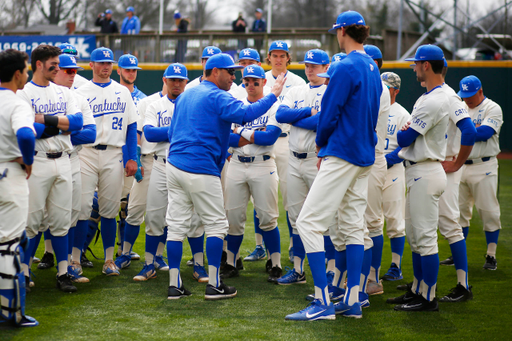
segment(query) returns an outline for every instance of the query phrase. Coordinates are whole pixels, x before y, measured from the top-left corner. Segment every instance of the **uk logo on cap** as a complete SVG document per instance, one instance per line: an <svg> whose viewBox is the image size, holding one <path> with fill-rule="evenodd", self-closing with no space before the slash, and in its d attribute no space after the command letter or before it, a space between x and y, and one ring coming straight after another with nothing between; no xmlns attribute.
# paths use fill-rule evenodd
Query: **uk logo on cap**
<svg viewBox="0 0 512 341"><path fill-rule="evenodd" d="M462 84L462 90L464 91L468 91L469 89L468 85L463 83Z"/></svg>
<svg viewBox="0 0 512 341"><path fill-rule="evenodd" d="M181 74L181 68L178 66L173 66L174 73L179 74Z"/></svg>
<svg viewBox="0 0 512 341"><path fill-rule="evenodd" d="M274 50L280 50L288 52L289 51L288 44L284 41L274 41L271 45L269 49L269 53L270 52Z"/></svg>
<svg viewBox="0 0 512 341"><path fill-rule="evenodd" d="M110 52L105 50L102 51L105 57L110 58L111 56L110 57Z"/></svg>
<svg viewBox="0 0 512 341"><path fill-rule="evenodd" d="M244 50L243 52L244 56L250 56L251 54L252 53L248 50Z"/></svg>
<svg viewBox="0 0 512 341"><path fill-rule="evenodd" d="M249 66L248 68L247 66L247 72L250 73L254 73L254 68Z"/></svg>
<svg viewBox="0 0 512 341"><path fill-rule="evenodd" d="M131 64L137 64L137 62L135 58L129 58Z"/></svg>
<svg viewBox="0 0 512 341"><path fill-rule="evenodd" d="M307 59L313 59L314 55L314 53L312 52L307 52Z"/></svg>
<svg viewBox="0 0 512 341"><path fill-rule="evenodd" d="M207 59L214 55L218 54L222 52L218 47L214 46L208 46L203 49L202 57L200 58L205 59Z"/></svg>
<svg viewBox="0 0 512 341"><path fill-rule="evenodd" d="M463 78L460 82L460 91L458 92L458 96L462 98L468 98L473 96L477 94L477 92L481 89L482 85L480 80L475 76L474 75L470 75Z"/></svg>

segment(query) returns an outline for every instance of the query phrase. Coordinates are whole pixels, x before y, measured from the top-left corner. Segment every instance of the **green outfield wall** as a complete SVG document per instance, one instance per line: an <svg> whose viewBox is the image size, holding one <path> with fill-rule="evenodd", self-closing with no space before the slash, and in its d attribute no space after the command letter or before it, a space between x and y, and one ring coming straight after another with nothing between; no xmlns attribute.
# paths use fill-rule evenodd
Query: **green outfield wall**
<svg viewBox="0 0 512 341"><path fill-rule="evenodd" d="M475 75L482 81L484 92L486 96L499 104L502 108L504 116L504 123L500 135L501 150L512 152L512 123L510 112L512 108L512 61L454 61L448 63L449 67L446 82L457 92L459 88L459 82L464 76ZM398 74L402 80L401 90L396 100L410 112L416 100L425 91L417 81L414 73L407 62L384 62L382 72L392 71ZM140 64L143 70L139 71L136 86L148 95L160 90L162 85L162 74L168 64ZM201 64L186 64L191 80L202 74ZM304 65L293 63L288 69L305 79ZM79 73L90 80L92 74L88 65L82 64L85 69ZM120 80L115 69L111 78ZM240 73L237 73L236 83L240 83ZM265 70L269 70L268 66L264 65Z"/></svg>

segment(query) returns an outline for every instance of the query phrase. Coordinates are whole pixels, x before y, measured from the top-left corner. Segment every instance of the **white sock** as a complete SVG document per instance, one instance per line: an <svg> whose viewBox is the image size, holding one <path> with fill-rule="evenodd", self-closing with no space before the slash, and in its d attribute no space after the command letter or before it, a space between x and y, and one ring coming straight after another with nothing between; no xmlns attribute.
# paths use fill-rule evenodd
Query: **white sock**
<svg viewBox="0 0 512 341"><path fill-rule="evenodd" d="M146 252L145 253L145 263L148 264L153 264L154 262L154 258L153 254Z"/></svg>
<svg viewBox="0 0 512 341"><path fill-rule="evenodd" d="M124 241L123 246L123 254L128 255L130 254L132 246L132 244L126 241Z"/></svg>
<svg viewBox="0 0 512 341"><path fill-rule="evenodd" d="M335 259L332 259L328 261L326 269L326 272L333 271L334 271L335 267Z"/></svg>
<svg viewBox="0 0 512 341"><path fill-rule="evenodd" d="M315 286L315 298L320 300L320 301L324 303L324 305L328 305L331 303L330 300L327 288L326 286L324 290L322 290L318 287Z"/></svg>
<svg viewBox="0 0 512 341"><path fill-rule="evenodd" d="M302 274L303 274L304 269L303 268L304 260L299 257L295 256L294 259L294 268L297 273Z"/></svg>
<svg viewBox="0 0 512 341"><path fill-rule="evenodd" d="M217 267L210 265L208 266L209 284L215 287L217 287L220 285L219 270Z"/></svg>
<svg viewBox="0 0 512 341"><path fill-rule="evenodd" d="M281 253L278 252L274 252L274 253L270 255L271 261L272 261L272 265L273 267L277 266L281 268Z"/></svg>
<svg viewBox="0 0 512 341"><path fill-rule="evenodd" d="M263 239L261 234L257 233L255 233L255 241L257 246L262 246L263 244Z"/></svg>
<svg viewBox="0 0 512 341"><path fill-rule="evenodd" d="M60 261L58 264L58 271L57 275L60 276L66 273L67 273L68 262L65 259L64 261Z"/></svg>
<svg viewBox="0 0 512 341"><path fill-rule="evenodd" d="M352 305L359 301L359 285L356 285L349 290L348 301L345 301L346 304L351 306Z"/></svg>
<svg viewBox="0 0 512 341"><path fill-rule="evenodd" d="M204 259L203 252L199 252L193 255L194 262L194 265L198 265L203 266L204 264Z"/></svg>
<svg viewBox="0 0 512 341"><path fill-rule="evenodd" d="M235 266L235 255L229 250L227 250L227 258L226 263L230 265Z"/></svg>
<svg viewBox="0 0 512 341"><path fill-rule="evenodd" d="M458 283L459 283L467 289L467 275L466 271L465 271L461 269L457 269L456 271L457 275L457 279Z"/></svg>
<svg viewBox="0 0 512 341"><path fill-rule="evenodd" d="M392 253L392 263L395 263L400 269L401 267L401 257L400 255L396 253Z"/></svg>
<svg viewBox="0 0 512 341"><path fill-rule="evenodd" d="M169 281L170 279L169 285L172 286L179 288L181 288L181 280L180 273L179 269L175 268L173 268L169 270Z"/></svg>
<svg viewBox="0 0 512 341"><path fill-rule="evenodd" d="M114 247L108 247L105 252L105 261L112 260L113 260L114 252Z"/></svg>
<svg viewBox="0 0 512 341"><path fill-rule="evenodd" d="M157 252L156 251L156 256L163 256L163 252L165 247L165 243L160 242L158 245Z"/></svg>
<svg viewBox="0 0 512 341"><path fill-rule="evenodd" d="M54 253L51 241L51 239L45 239L44 242L45 248L45 252L48 252L53 254Z"/></svg>
<svg viewBox="0 0 512 341"><path fill-rule="evenodd" d="M81 261L81 250L79 248L73 247L72 252L72 260L77 262L80 263Z"/></svg>
<svg viewBox="0 0 512 341"><path fill-rule="evenodd" d="M495 258L496 256L496 252L497 244L495 243L489 243L487 249L487 255L491 256Z"/></svg>

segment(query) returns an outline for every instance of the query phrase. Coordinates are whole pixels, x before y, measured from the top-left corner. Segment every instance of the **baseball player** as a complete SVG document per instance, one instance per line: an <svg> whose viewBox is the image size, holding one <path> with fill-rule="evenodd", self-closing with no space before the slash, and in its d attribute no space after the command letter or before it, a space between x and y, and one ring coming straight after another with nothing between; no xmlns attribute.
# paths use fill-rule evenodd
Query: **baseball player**
<svg viewBox="0 0 512 341"><path fill-rule="evenodd" d="M87 232L87 227L81 226L76 228L81 208L81 191L82 185L80 167L80 160L78 154L84 144L94 143L96 136L96 124L87 100L83 97L73 92L72 92L76 103L83 116L83 126L82 130L71 133L71 140L73 147L69 154L72 172L72 184L73 188L72 197L71 227L68 233L68 241L69 247L68 256L68 260L71 260L68 267L68 272L71 277L73 282L86 283L90 281L82 275L81 258L81 253L85 240ZM75 57L68 54L61 54L59 57L59 70L54 80L55 84L71 89L78 70L82 68L77 65Z"/></svg>
<svg viewBox="0 0 512 341"><path fill-rule="evenodd" d="M188 79L187 70L184 65L176 63L169 66L164 72L163 80L166 85L167 95L162 97L150 104L145 112L145 120L143 124L144 135L148 142L152 144L152 153L149 154L154 160L148 186L147 197L145 263L138 275L134 277L134 281L145 281L156 276L155 269L159 267L157 252L159 245L166 232L165 216L167 209L167 193L165 168L168 149L169 149L168 132L174 110L175 101L184 90ZM208 280L205 270L201 267L206 279ZM195 268L196 272L200 271Z"/></svg>
<svg viewBox="0 0 512 341"><path fill-rule="evenodd" d="M405 201L405 172L402 159L397 156L401 149L398 145L396 138L397 133L410 119L410 115L405 108L396 102L396 98L400 91L401 81L400 77L396 73L390 72L385 72L380 76L384 84L389 90L391 103L389 114L387 129L387 136L385 142L384 150L387 166L387 173L382 195L382 208L384 217L386 221L386 231L390 241L392 257L391 265L381 280L394 281L402 279L401 264L405 242L405 223L404 219Z"/></svg>
<svg viewBox="0 0 512 341"><path fill-rule="evenodd" d="M57 47L46 45L40 45L32 51L31 61L33 73L32 81L25 86L23 90L18 91L17 95L31 105L37 126L38 133L35 150L34 171L29 180L29 213L27 225L27 235L31 240L27 256L24 260L24 271L28 272L40 238L39 232L43 232L49 226L50 236L57 260L57 287L61 290L67 292L76 292L76 287L71 284L71 279L68 273L68 231L71 225L71 217L72 203L69 197L72 192L72 173L69 153L73 149L70 133L81 130L83 125L83 117L70 90L52 83L59 70L59 57L61 50ZM48 224L42 224L45 212L48 214Z"/></svg>
<svg viewBox="0 0 512 341"><path fill-rule="evenodd" d="M293 229L294 261L294 268L277 280L277 284L284 285L306 282L304 267L305 253L304 246L297 231L296 222L307 195L318 172L315 138L322 98L326 88L325 79L317 75L326 72L329 67L329 58L326 51L315 49L306 52L304 60L306 73L309 83L302 86L297 86L288 91L280 105L276 115L278 122L291 124L289 143L290 152L287 183L290 187L287 192L288 198L289 219ZM334 264L332 260L330 265L334 271Z"/></svg>
<svg viewBox="0 0 512 341"><path fill-rule="evenodd" d="M76 58L78 57L78 53L76 47L68 43L65 43L58 46L61 50L63 54L68 54L72 55ZM90 81L78 74L76 74L73 85L73 89L76 89Z"/></svg>
<svg viewBox="0 0 512 341"><path fill-rule="evenodd" d="M219 278L219 270L222 254L223 240L228 230L228 223L224 209L224 202L220 174L226 158L232 122L244 125L267 112L276 101L284 85L283 75L278 78L272 93L250 106L246 106L226 92L230 89L235 78L235 69L239 68L229 55L221 53L210 57L205 66L205 80L199 85L185 92L178 97L169 133L170 147L166 165L167 183L169 203L166 219L168 228L167 249L169 264L170 285L168 289L168 299L176 299L192 295L184 288L180 275L180 263L182 255L182 242L190 229L190 221L195 210L204 225L209 271L209 282L206 288L205 300L213 300L234 297L237 293L236 288L225 285Z"/></svg>
<svg viewBox="0 0 512 341"><path fill-rule="evenodd" d="M38 321L29 316L25 315L25 276L29 273L22 271L21 260L27 241L25 230L29 209L29 191L27 179L31 174L34 157L35 135L33 113L30 106L24 101L16 96L16 92L24 87L28 78L28 54L16 50L8 49L0 53L0 100L2 104L0 115L0 212L1 219L0 227L0 322L13 322L18 326L23 327L38 326Z"/></svg>
<svg viewBox="0 0 512 341"><path fill-rule="evenodd" d="M460 224L463 230L464 235L467 239L473 206L475 205L483 223L487 244L486 261L483 268L489 270L497 270L496 251L501 224L500 219L500 206L497 199L498 163L495 156L500 153L499 142L499 134L503 121L503 115L500 106L491 100L484 96L481 81L475 76L467 76L460 81L460 90L458 94L464 101L467 106L469 114L476 128L476 142L465 164L462 168L462 175L459 190Z"/></svg>
<svg viewBox="0 0 512 341"><path fill-rule="evenodd" d="M442 89L443 83L442 72L444 61L443 51L439 47L432 45L422 45L417 49L415 57L406 59L415 62L414 71L419 82L425 82L427 92L416 101L410 120L397 134L398 145L403 148L399 153L399 157L405 160L405 174L407 186L407 192L405 214L405 223L406 233L412 252L414 279L411 291L400 297L388 300L389 303L398 303L394 309L401 311L438 311L438 305L435 293L439 266L437 238L437 225L439 214L439 199L446 187L446 174L440 161L445 159L447 142L446 135L450 115L449 110L451 104L450 95Z"/></svg>
<svg viewBox="0 0 512 341"><path fill-rule="evenodd" d="M88 220L91 215L93 198L96 186L98 190L99 214L101 218L101 229L105 258L105 262L102 272L108 276L116 276L120 274L118 268L113 261L116 230L116 219L123 186L123 173L127 176L133 176L137 171L137 123L138 117L135 105L127 88L110 79L114 61L112 50L102 47L92 51L90 65L93 71L93 77L92 81L76 90L77 94L83 95L88 101L96 122L97 136L96 141L92 144L85 145L80 152L82 179L82 208L78 224L88 224ZM122 148L126 144L129 158L123 170L123 157Z"/></svg>
<svg viewBox="0 0 512 341"><path fill-rule="evenodd" d="M278 181L277 170L273 154L273 146L281 133L281 126L275 119L276 106L273 106L263 115L254 120L243 125L236 124L230 139L230 145L233 149L233 153L228 170L226 181L227 185L225 193L226 199L226 213L229 225L227 240L227 258L226 263L221 272L221 278L237 277L238 271L234 264L242 242L245 227L247 206L250 196L252 195L255 209L260 219L260 226L263 238L268 249L272 265L268 278L268 282L275 282L282 274L279 232L277 228L278 210ZM251 65L243 69L243 81L247 95L243 101L246 106L256 102L264 97L264 89L266 82L264 69L259 66Z"/></svg>
<svg viewBox="0 0 512 341"><path fill-rule="evenodd" d="M315 300L303 310L286 316L286 320L302 320L335 319L335 313L349 317L362 318L362 313L359 298L359 285L364 252L364 216L369 174L375 159L376 128L382 87L377 65L369 56L364 53L363 43L369 33L369 28L360 14L354 11L347 11L339 15L336 22L328 32L336 34L341 49L347 51L347 57L337 64L333 72L321 103L322 112L318 120L316 142L319 160L319 171L305 201L297 221L297 228L307 254L315 286ZM338 229L330 233L331 238L335 237L344 240L346 245L347 263L347 287L344 300L333 305L328 294L323 233L328 230L335 216L338 211Z"/></svg>
<svg viewBox="0 0 512 341"><path fill-rule="evenodd" d="M129 266L132 259L137 260L141 257L131 250L139 234L140 226L144 220L144 216L147 192L147 188L151 171L146 175L146 167L151 168L153 161L152 155L141 155L140 144L142 131L138 130L137 162L140 163L138 170L134 177L125 177L121 203L125 208L120 211L120 220L118 225L119 231L119 247L123 246L121 253L116 260L116 265L120 268L124 268ZM134 56L130 54L126 54L119 57L117 73L120 77L120 84L129 89L136 108L141 100L148 97L134 85L137 77L137 72L142 69L138 65L138 59ZM127 153L125 145L123 148L123 156L126 160ZM131 194L130 199L128 201L128 194ZM129 214L126 215L126 208ZM135 178L138 182L133 182ZM143 180L145 175L146 181Z"/></svg>
<svg viewBox="0 0 512 341"><path fill-rule="evenodd" d="M379 279L379 274L381 265L383 245L384 244L383 233L383 226L384 226L382 206L383 190L385 183L387 171L386 159L384 153L388 119L390 107L390 93L388 88L383 83L380 103L379 116L376 129L378 140L375 150L375 162L371 171L368 186L368 203L365 214L365 223L368 230L371 243L366 237L365 246L365 258L362 273L369 281L366 288L363 286L361 287L367 290L368 295L383 294L383 287ZM365 45L364 50L375 62L378 66L380 71L382 65L382 54L379 48L373 45Z"/></svg>
<svg viewBox="0 0 512 341"><path fill-rule="evenodd" d="M266 72L267 86L272 87L276 79L281 73L285 73L286 83L279 100L281 102L286 94L292 87L305 85L306 83L302 78L287 70L287 66L291 63L291 57L287 43L283 41L274 41L270 46L266 60L268 65L270 65L272 69ZM293 263L293 247L292 228L288 216L287 193L287 180L289 156L289 144L288 140L290 128L289 124L283 124L280 137L274 146L274 153L277 166L283 205L286 212L290 241L289 248L289 258ZM255 217L255 230L261 234L257 217Z"/></svg>

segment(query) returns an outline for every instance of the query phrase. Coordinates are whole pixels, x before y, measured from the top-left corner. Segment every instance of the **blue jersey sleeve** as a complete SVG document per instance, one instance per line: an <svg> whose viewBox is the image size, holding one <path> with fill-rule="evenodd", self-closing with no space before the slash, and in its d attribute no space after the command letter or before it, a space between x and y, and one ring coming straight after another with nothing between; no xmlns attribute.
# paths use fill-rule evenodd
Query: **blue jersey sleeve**
<svg viewBox="0 0 512 341"><path fill-rule="evenodd" d="M473 123L469 117L467 117L457 122L457 126L461 131L462 134L461 139L461 145L471 146L474 145L477 132Z"/></svg>
<svg viewBox="0 0 512 341"><path fill-rule="evenodd" d="M83 126L83 116L81 112L71 115L66 115L66 116L68 119L69 123L69 127L67 131L73 132L76 131L81 130Z"/></svg>
<svg viewBox="0 0 512 341"><path fill-rule="evenodd" d="M232 147L238 147L241 136L237 134L233 133L230 134L229 142L229 146Z"/></svg>
<svg viewBox="0 0 512 341"><path fill-rule="evenodd" d="M271 125L266 126L266 131L255 131L254 134L254 143L258 145L267 146L273 145L277 140L279 137L281 133L281 129L278 127Z"/></svg>
<svg viewBox="0 0 512 341"><path fill-rule="evenodd" d="M310 130L316 131L318 126L319 116L320 112L316 114L316 115L304 118L292 124L294 126L305 129Z"/></svg>
<svg viewBox="0 0 512 341"><path fill-rule="evenodd" d="M298 121L307 117L311 116L311 108L307 107L298 109L292 109L285 105L280 105L276 113L276 120L280 123L287 123L292 124Z"/></svg>
<svg viewBox="0 0 512 341"><path fill-rule="evenodd" d="M398 155L399 151L403 148L400 147L397 147L395 150L385 155L387 163L387 167L388 169L395 164L399 163L403 161Z"/></svg>
<svg viewBox="0 0 512 341"><path fill-rule="evenodd" d="M495 130L492 127L488 126L481 126L477 128L476 129L476 138L475 142L479 142L486 141L490 138L495 134Z"/></svg>
<svg viewBox="0 0 512 341"><path fill-rule="evenodd" d="M146 138L148 142L158 143L159 142L165 142L169 141L169 130L170 130L168 126L160 127L155 127L151 125L147 125L142 129L144 129L144 133Z"/></svg>
<svg viewBox="0 0 512 341"><path fill-rule="evenodd" d="M96 126L95 124L91 124L89 125L85 125L80 131L74 132L71 135L71 140L73 145L90 144L95 142L96 136Z"/></svg>
<svg viewBox="0 0 512 341"><path fill-rule="evenodd" d="M23 127L18 130L16 135L17 137L18 145L22 154L24 164L28 165L32 165L34 156L35 146L35 136L32 130L27 127Z"/></svg>
<svg viewBox="0 0 512 341"><path fill-rule="evenodd" d="M404 148L410 146L420 134L420 133L415 130L411 128L408 129L404 131L398 131L397 134L397 141L400 147Z"/></svg>
<svg viewBox="0 0 512 341"><path fill-rule="evenodd" d="M126 144L128 160L136 160L137 154L137 136L136 123L132 123L127 126L126 140Z"/></svg>

